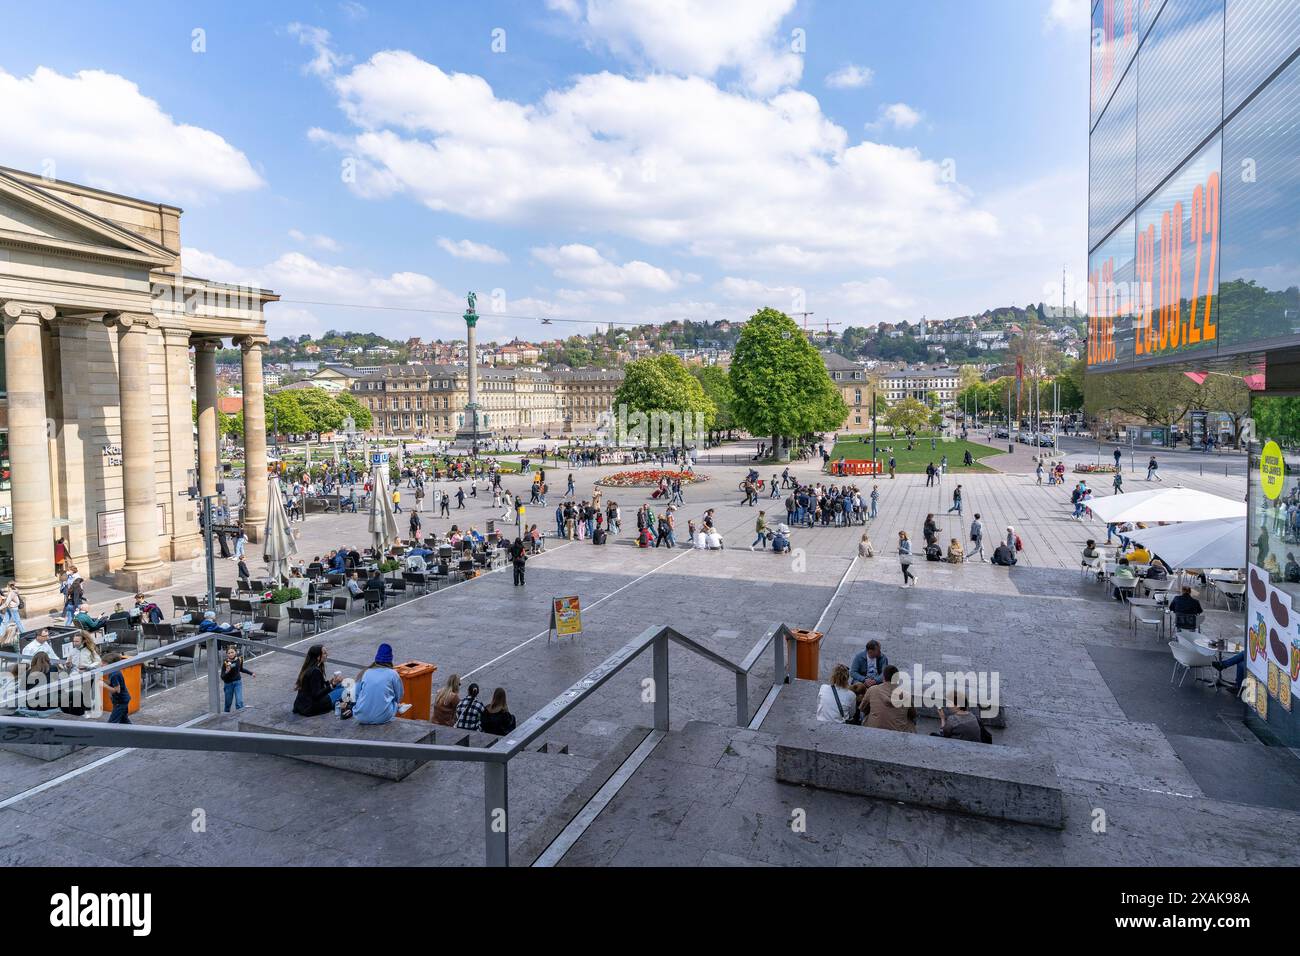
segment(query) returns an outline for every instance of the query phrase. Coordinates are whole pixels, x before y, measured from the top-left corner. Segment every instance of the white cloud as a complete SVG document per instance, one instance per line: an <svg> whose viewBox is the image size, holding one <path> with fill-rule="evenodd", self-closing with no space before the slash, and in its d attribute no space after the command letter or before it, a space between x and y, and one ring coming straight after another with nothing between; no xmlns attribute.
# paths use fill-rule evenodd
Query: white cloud
<svg viewBox="0 0 1300 956"><path fill-rule="evenodd" d="M557 298L567 302L584 304L589 303L612 304L624 304L627 300L626 295L620 292L606 289L598 290L587 289L583 290L559 289L555 294Z"/></svg>
<svg viewBox="0 0 1300 956"><path fill-rule="evenodd" d="M802 73L802 57L791 50L788 39L778 34L779 25L795 6L795 0L677 0L548 0L548 6L575 21L590 44L607 48L613 55L641 63L650 69L711 78L726 70L736 71L748 89L763 95L797 83Z"/></svg>
<svg viewBox="0 0 1300 956"><path fill-rule="evenodd" d="M344 0L338 4L340 12L350 21L357 22L366 18L369 12L367 7L355 0Z"/></svg>
<svg viewBox="0 0 1300 956"><path fill-rule="evenodd" d="M386 51L330 79L345 115L358 128L351 134L314 130L311 137L357 160L356 193L370 198L405 194L432 210L498 225L611 234L716 260L729 270L758 267L798 269L881 268L942 253L945 258L981 251L1000 233L996 219L975 205L966 190L945 181L941 167L918 152L865 140L851 143L847 132L824 115L815 96L792 90L764 99L722 89L708 80L659 74L636 79L607 73L584 76L530 104L497 97L483 77L446 72L406 51ZM907 114L895 110L895 122L907 122Z"/></svg>
<svg viewBox="0 0 1300 956"><path fill-rule="evenodd" d="M274 334L289 334L275 331L281 312L303 327L310 321L321 324L320 316L328 315L332 323L372 328L394 337L413 334L453 335L464 326L456 316L464 306L464 299L445 288L428 275L407 271L381 274L349 266L329 265L300 252L286 252L262 266L241 266L200 249L188 247L181 252L186 273L211 280L274 290L287 302L269 304L265 312ZM427 314L377 311L343 308L351 305L438 310L447 314Z"/></svg>
<svg viewBox="0 0 1300 956"><path fill-rule="evenodd" d="M870 125L874 127L887 126L905 130L914 128L922 119L921 113L903 102L888 104L880 106L877 123Z"/></svg>
<svg viewBox="0 0 1300 956"><path fill-rule="evenodd" d="M509 262L508 256L490 245L478 243L465 239L454 241L445 237L441 237L436 241L439 247L455 258L470 261L493 264L501 264Z"/></svg>
<svg viewBox="0 0 1300 956"><path fill-rule="evenodd" d="M309 47L315 53L313 58L303 69L310 74L322 77L330 76L337 70L350 62L350 58L337 53L332 49L330 33L325 29L294 21L288 27L289 34L296 37L301 45Z"/></svg>
<svg viewBox="0 0 1300 956"><path fill-rule="evenodd" d="M308 245L321 251L336 252L341 251L341 245L330 236L322 234L307 234L295 228L290 230L288 235L297 242Z"/></svg>
<svg viewBox="0 0 1300 956"><path fill-rule="evenodd" d="M827 87L838 89L852 89L865 87L871 83L875 73L868 67L849 64L827 75L824 82Z"/></svg>
<svg viewBox="0 0 1300 956"><path fill-rule="evenodd" d="M1044 28L1050 30L1061 29L1071 32L1089 33L1090 27L1090 5L1088 0L1051 0L1044 17Z"/></svg>
<svg viewBox="0 0 1300 956"><path fill-rule="evenodd" d="M40 66L31 75L19 78L0 69L0 127L4 134L4 164L48 173L56 178L79 180L100 188L159 200L199 202L213 193L259 189L264 183L245 155L215 132L176 121L132 82L119 75L90 69L68 76Z"/></svg>
<svg viewBox="0 0 1300 956"><path fill-rule="evenodd" d="M537 260L551 268L556 276L579 284L609 289L636 288L659 292L669 291L677 287L678 282L666 271L643 261L633 260L620 265L608 260L595 248L581 244L568 244L560 247L551 246L535 248L531 251Z"/></svg>

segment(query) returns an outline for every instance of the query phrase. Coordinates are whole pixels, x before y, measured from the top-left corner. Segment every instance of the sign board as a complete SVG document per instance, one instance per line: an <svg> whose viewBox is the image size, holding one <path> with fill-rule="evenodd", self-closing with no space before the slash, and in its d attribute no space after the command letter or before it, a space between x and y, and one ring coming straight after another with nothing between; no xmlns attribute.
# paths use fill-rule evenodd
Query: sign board
<svg viewBox="0 0 1300 956"><path fill-rule="evenodd" d="M1260 457L1260 482L1261 490L1266 497L1271 500L1278 500L1283 490L1285 475L1285 464L1282 451L1277 442L1270 440L1263 447Z"/></svg>
<svg viewBox="0 0 1300 956"><path fill-rule="evenodd" d="M386 465L389 461L389 452L373 452L370 458L372 465Z"/></svg>
<svg viewBox="0 0 1300 956"><path fill-rule="evenodd" d="M114 511L98 512L97 542L100 547L124 543L126 539L125 532L125 510L119 509ZM166 530L166 513L164 505L158 504L157 533L162 535Z"/></svg>
<svg viewBox="0 0 1300 956"><path fill-rule="evenodd" d="M553 597L550 624L550 631L554 631L557 637L574 636L582 632L580 600L578 596ZM548 643L551 636L548 630Z"/></svg>

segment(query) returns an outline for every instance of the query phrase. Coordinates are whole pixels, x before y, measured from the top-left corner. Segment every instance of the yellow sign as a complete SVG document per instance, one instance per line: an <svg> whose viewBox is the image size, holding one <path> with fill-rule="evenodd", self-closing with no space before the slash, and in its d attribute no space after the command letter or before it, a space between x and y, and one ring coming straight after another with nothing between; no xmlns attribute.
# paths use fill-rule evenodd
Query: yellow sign
<svg viewBox="0 0 1300 956"><path fill-rule="evenodd" d="M1260 458L1260 476L1261 488L1265 496L1272 501L1279 498L1283 490L1285 474L1285 464L1282 451L1277 442L1269 440L1264 446Z"/></svg>
<svg viewBox="0 0 1300 956"><path fill-rule="evenodd" d="M578 596L555 597L553 604L552 624L558 636L575 635L582 631L580 600Z"/></svg>

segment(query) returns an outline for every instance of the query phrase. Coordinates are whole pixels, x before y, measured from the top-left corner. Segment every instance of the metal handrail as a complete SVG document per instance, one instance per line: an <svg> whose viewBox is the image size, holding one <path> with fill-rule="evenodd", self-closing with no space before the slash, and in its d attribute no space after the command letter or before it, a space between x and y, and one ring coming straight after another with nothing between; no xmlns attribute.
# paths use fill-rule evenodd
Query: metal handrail
<svg viewBox="0 0 1300 956"><path fill-rule="evenodd" d="M774 647L773 692L792 679L794 634L784 623L769 629L739 665L670 627L648 628L492 746L480 747L435 743L423 745L296 735L234 732L184 728L76 722L35 718L0 718L0 741L34 745L92 746L271 754L276 755L472 762L484 764L484 817L487 866L509 866L508 795L508 762L648 649L653 653L654 730L666 733L670 729L668 647L673 642L735 674L737 724L743 728L749 720L747 677L769 645ZM90 674L115 671L196 643L209 642L209 711L216 714L216 641L255 646L268 651L306 656L300 651L231 635L215 635L210 632L185 638L132 658L69 678L83 681Z"/></svg>

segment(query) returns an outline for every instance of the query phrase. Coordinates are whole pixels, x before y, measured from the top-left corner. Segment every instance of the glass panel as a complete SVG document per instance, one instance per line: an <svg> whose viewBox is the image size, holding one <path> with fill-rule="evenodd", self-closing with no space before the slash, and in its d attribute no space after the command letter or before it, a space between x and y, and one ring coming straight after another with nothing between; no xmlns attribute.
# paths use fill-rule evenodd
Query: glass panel
<svg viewBox="0 0 1300 956"><path fill-rule="evenodd" d="M1132 353L1139 359L1217 348L1217 264L1219 233L1221 140L1217 136L1155 195L1137 213L1135 333Z"/></svg>
<svg viewBox="0 0 1300 956"><path fill-rule="evenodd" d="M1300 333L1300 61L1295 62L1224 128L1223 234L1220 291L1221 338L1224 345L1290 338Z"/></svg>
<svg viewBox="0 0 1300 956"><path fill-rule="evenodd" d="M1111 364L1119 360L1130 361L1133 357L1133 309L1136 298L1135 281L1135 221L1131 218L1089 257L1087 364L1090 369Z"/></svg>
<svg viewBox="0 0 1300 956"><path fill-rule="evenodd" d="M1089 210L1089 247L1094 246L1123 217L1130 214L1135 204L1136 102L1137 76L1132 71L1124 80L1090 139Z"/></svg>
<svg viewBox="0 0 1300 956"><path fill-rule="evenodd" d="M1222 120L1223 0L1168 0L1143 44L1138 60L1139 77L1137 131L1137 194L1144 197L1210 133Z"/></svg>
<svg viewBox="0 0 1300 956"><path fill-rule="evenodd" d="M1293 0L1227 0L1225 34L1225 76L1224 103L1225 115L1233 110L1300 46L1300 5Z"/></svg>
<svg viewBox="0 0 1300 956"><path fill-rule="evenodd" d="M1256 433L1250 456L1247 541L1249 567L1246 594L1246 661L1249 672L1261 682L1263 693L1252 700L1274 727L1289 727L1294 737L1292 691L1300 692L1300 629L1300 563L1296 557L1300 547L1300 397L1256 397L1251 407Z"/></svg>
<svg viewBox="0 0 1300 956"><path fill-rule="evenodd" d="M1091 29L1091 126L1106 109L1108 100L1123 76L1137 48L1138 28L1138 0L1100 0L1093 9Z"/></svg>

